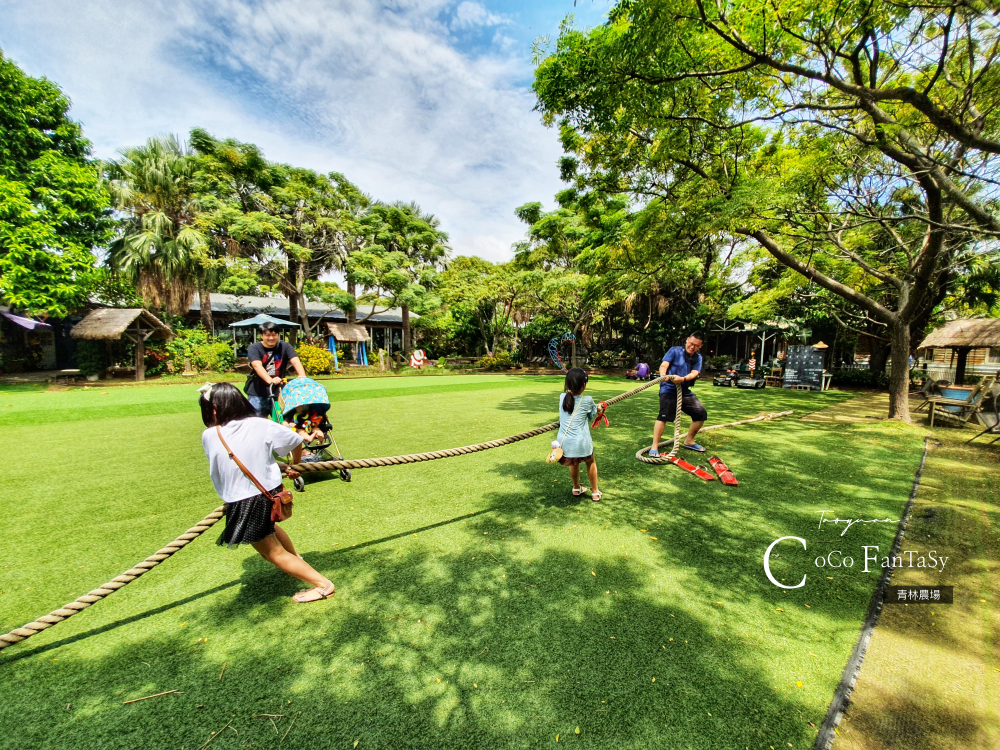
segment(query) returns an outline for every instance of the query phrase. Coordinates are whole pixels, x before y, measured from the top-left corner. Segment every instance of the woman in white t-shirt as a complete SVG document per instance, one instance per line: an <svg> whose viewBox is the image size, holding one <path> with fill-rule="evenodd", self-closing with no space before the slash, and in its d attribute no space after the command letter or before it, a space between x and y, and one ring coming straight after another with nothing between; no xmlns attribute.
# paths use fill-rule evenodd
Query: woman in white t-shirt
<svg viewBox="0 0 1000 750"><path fill-rule="evenodd" d="M299 603L333 597L335 585L315 570L298 555L287 533L271 520L271 502L241 470L220 441L217 426L230 450L271 494L282 490L281 473L274 456L292 454L293 463L297 463L301 454L302 437L294 431L272 421L257 417L253 406L236 387L229 383L218 383L203 391L200 401L203 420L207 428L202 435L202 443L209 462L210 473L215 489L224 502L226 526L217 543L231 547L250 543L262 557L286 573L315 587L292 596Z"/></svg>

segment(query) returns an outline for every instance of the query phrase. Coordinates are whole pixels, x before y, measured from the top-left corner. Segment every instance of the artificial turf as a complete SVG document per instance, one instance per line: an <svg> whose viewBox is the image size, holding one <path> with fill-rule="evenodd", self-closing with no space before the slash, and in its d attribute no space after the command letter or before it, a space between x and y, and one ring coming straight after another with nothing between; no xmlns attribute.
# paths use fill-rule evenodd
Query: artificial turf
<svg viewBox="0 0 1000 750"><path fill-rule="evenodd" d="M648 442L656 409L655 388L611 408L611 427L594 432L604 502L572 500L567 469L544 464L548 437L448 460L354 472L354 482L312 482L285 526L308 561L337 583L337 596L326 602L298 606L288 597L301 586L245 548L234 552L213 545L218 526L162 566L81 614L0 654L0 745L15 748L198 748L211 738L210 748L520 748L568 741L596 748L805 748L811 744L853 645L879 573L861 573L861 545L891 545L894 523L817 528L817 510L832 510L841 518L899 518L919 459L922 432L898 423L827 425L788 419L705 434L703 443L726 460L742 483L737 489L700 481L673 467L640 464L633 453ZM19 626L110 579L170 540L219 503L208 479L195 391L189 386L58 391L0 386L0 441L9 469L4 503L17 508L0 555L0 631ZM462 445L515 433L555 420L561 377L468 376L329 382L335 436L348 457L401 454ZM719 389L698 385L713 424L789 408L799 415L839 402L848 394ZM761 560L767 544L786 534L808 539L809 549L785 541L772 556L772 573L791 584L807 573L806 587L784 592L767 582ZM837 549L855 557L852 569L816 569L813 558ZM605 399L633 386L622 379L593 378L587 393ZM128 706L124 701L170 690L181 691Z"/></svg>

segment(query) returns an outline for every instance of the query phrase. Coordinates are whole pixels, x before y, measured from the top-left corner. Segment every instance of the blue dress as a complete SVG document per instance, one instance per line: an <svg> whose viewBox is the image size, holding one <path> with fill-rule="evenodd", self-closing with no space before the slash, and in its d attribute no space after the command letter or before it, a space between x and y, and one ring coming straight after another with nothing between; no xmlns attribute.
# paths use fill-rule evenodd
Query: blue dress
<svg viewBox="0 0 1000 750"><path fill-rule="evenodd" d="M560 396L559 403L560 426L556 440L560 442L565 458L583 458L589 456L593 453L593 445L590 430L590 424L596 417L598 408L593 398L589 396L574 397L575 417L562 408L563 399L569 394L564 393ZM567 435L567 426L569 430Z"/></svg>

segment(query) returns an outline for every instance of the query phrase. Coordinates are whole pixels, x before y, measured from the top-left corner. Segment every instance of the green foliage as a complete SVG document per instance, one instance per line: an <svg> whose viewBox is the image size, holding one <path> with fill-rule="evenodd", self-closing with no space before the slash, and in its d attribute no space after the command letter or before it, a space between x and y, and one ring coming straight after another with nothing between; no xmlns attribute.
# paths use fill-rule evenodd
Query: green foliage
<svg viewBox="0 0 1000 750"><path fill-rule="evenodd" d="M334 363L334 359L333 355L329 350L307 344L300 344L296 350L300 360L308 375L312 376L320 374L328 373L332 370ZM338 351L338 357L342 356Z"/></svg>
<svg viewBox="0 0 1000 750"><path fill-rule="evenodd" d="M832 369L833 376L831 383L837 386L846 386L867 388L886 389L889 384L889 376L884 372L879 372L868 369Z"/></svg>
<svg viewBox="0 0 1000 750"><path fill-rule="evenodd" d="M594 352L590 354L589 362L593 367L604 368L617 367L621 354L617 352L609 350Z"/></svg>
<svg viewBox="0 0 1000 750"><path fill-rule="evenodd" d="M228 372L235 367L235 355L230 344L220 341L213 341L209 333L200 327L188 329L180 329L175 332L175 337L165 346L175 372L183 371L185 359L189 359L193 368L200 371Z"/></svg>
<svg viewBox="0 0 1000 750"><path fill-rule="evenodd" d="M255 265L248 260L239 258L225 265L225 274L217 288L218 292L240 296L255 296L261 293L259 277Z"/></svg>
<svg viewBox="0 0 1000 750"><path fill-rule="evenodd" d="M527 273L509 264L496 265L477 257L460 256L451 263L446 271L441 274L441 295L455 315L474 320L488 354L496 351L500 343L510 339L513 334L513 320L527 288Z"/></svg>
<svg viewBox="0 0 1000 750"><path fill-rule="evenodd" d="M728 368L732 363L733 358L731 356L723 355L718 355L720 356L708 357L705 362L707 370L722 370Z"/></svg>
<svg viewBox="0 0 1000 750"><path fill-rule="evenodd" d="M88 294L87 278L96 261L91 249L108 240L110 224L108 196L101 186L99 172L88 160L90 145L81 135L80 125L68 118L69 102L52 82L27 76L0 52L0 294L5 302L31 313L64 316L86 301Z"/></svg>
<svg viewBox="0 0 1000 750"><path fill-rule="evenodd" d="M474 366L490 371L496 371L506 369L510 367L514 364L510 354L505 351L501 350L492 355L486 355L481 357Z"/></svg>
<svg viewBox="0 0 1000 750"><path fill-rule="evenodd" d="M79 340L76 347L76 358L77 366L83 376L101 375L109 365L107 354L107 348L104 341Z"/></svg>

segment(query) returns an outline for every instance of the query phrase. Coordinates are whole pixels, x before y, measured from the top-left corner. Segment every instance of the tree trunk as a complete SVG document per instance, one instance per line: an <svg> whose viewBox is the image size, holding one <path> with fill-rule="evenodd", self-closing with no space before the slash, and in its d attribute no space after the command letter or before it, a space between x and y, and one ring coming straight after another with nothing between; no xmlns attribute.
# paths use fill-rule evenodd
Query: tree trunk
<svg viewBox="0 0 1000 750"><path fill-rule="evenodd" d="M910 423L909 402L908 403L909 385L910 330L908 323L895 323L890 329L892 365L889 383L890 400L888 417Z"/></svg>
<svg viewBox="0 0 1000 750"><path fill-rule="evenodd" d="M402 343L404 355L408 355L410 353L411 343L411 336L409 316L409 307L405 304L401 306L402 320Z"/></svg>
<svg viewBox="0 0 1000 750"><path fill-rule="evenodd" d="M298 295L293 291L288 295L289 309L289 319L294 322L298 317ZM290 336L293 344L296 343L296 336L295 331L293 328L290 332Z"/></svg>
<svg viewBox="0 0 1000 750"><path fill-rule="evenodd" d="M355 307L357 301L356 286L355 282L349 278L346 278L346 286L347 292L355 299ZM355 361L357 357L357 343L351 342L347 348L350 353L351 360ZM356 321L356 306L353 310L347 311L346 315L348 324L354 324ZM391 346L391 331L388 336L386 347L387 352L392 355Z"/></svg>
<svg viewBox="0 0 1000 750"><path fill-rule="evenodd" d="M884 373L891 349L891 345L886 345L879 339L869 337L869 348L870 352L869 365L869 369L878 373ZM907 357L906 361L908 361L908 352Z"/></svg>
<svg viewBox="0 0 1000 750"><path fill-rule="evenodd" d="M203 326L210 334L214 334L210 291L204 287L199 280L198 287L198 291L201 322Z"/></svg>

